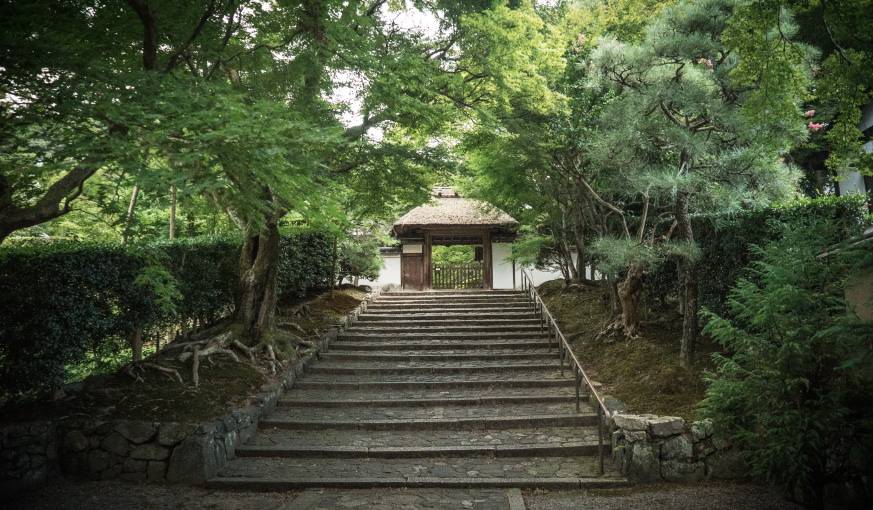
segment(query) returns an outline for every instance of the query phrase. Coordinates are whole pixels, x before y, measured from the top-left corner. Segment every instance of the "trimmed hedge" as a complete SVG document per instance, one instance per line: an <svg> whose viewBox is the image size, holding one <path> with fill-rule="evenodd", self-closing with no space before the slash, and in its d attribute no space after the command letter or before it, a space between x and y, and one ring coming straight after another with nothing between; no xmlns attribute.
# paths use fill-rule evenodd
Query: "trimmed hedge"
<svg viewBox="0 0 873 510"><path fill-rule="evenodd" d="M66 366L82 362L89 353L111 354L126 350L128 337L135 328L141 327L147 337L177 327L192 327L209 323L231 312L236 298L240 241L232 238L195 238L134 247L106 244L59 242L3 247L0 251L0 389L11 394L50 390L64 384ZM333 238L320 232L301 232L282 236L280 247L279 293L284 298L300 297L310 290L328 287L334 275Z"/></svg>
<svg viewBox="0 0 873 510"><path fill-rule="evenodd" d="M830 196L801 200L787 205L764 208L719 215L698 216L693 219L694 235L700 250L700 257L697 265L701 305L718 314L725 314L728 293L752 261L752 245L762 246L780 237L785 228L813 218L829 220L834 227L826 244L835 244L842 240L858 235L865 219L866 203L861 194L841 197ZM649 302L660 300L669 295L675 295L677 290L677 272L675 264L667 262L647 276L644 288Z"/></svg>

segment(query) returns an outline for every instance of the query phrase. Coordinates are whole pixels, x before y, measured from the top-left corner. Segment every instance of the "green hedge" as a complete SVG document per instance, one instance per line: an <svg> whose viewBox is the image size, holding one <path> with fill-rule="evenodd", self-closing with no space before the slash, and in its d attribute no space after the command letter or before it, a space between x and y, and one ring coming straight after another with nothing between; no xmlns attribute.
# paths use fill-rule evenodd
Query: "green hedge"
<svg viewBox="0 0 873 510"><path fill-rule="evenodd" d="M752 245L762 246L779 237L786 226L800 225L803 220L813 218L826 219L832 222L833 228L828 243L835 243L859 234L865 219L866 206L864 198L858 194L842 197L824 197L802 200L786 205L718 215L698 216L693 219L694 235L700 250L698 269L701 304L718 314L726 313L727 294L752 260ZM677 285L677 273L675 263L666 263L646 277L645 295L650 303L676 293Z"/></svg>
<svg viewBox="0 0 873 510"><path fill-rule="evenodd" d="M111 354L126 350L129 334L137 326L142 327L147 337L175 327L190 327L209 323L231 312L235 302L240 241L226 238L197 238L133 247L116 245L66 242L38 243L0 248L0 389L9 394L50 390L64 383L66 366L82 362L90 354ZM281 237L279 292L283 298L302 296L309 290L328 287L334 273L333 238L319 232L302 232Z"/></svg>

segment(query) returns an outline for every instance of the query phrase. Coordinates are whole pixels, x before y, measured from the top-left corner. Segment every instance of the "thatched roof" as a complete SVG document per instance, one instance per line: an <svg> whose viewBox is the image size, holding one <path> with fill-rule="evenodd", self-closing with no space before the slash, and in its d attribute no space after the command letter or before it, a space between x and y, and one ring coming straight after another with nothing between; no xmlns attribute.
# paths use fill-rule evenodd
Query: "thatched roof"
<svg viewBox="0 0 873 510"><path fill-rule="evenodd" d="M514 231L518 226L518 222L505 212L485 202L461 197L451 188L434 188L430 202L417 207L408 212L395 222L391 232L395 235L400 235L424 227L430 228L449 227L495 227L502 230Z"/></svg>

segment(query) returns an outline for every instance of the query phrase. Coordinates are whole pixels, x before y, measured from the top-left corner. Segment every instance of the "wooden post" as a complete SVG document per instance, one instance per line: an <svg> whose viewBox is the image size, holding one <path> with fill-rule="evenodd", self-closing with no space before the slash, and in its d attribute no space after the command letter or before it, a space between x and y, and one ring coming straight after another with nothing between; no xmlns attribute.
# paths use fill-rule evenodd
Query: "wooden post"
<svg viewBox="0 0 873 510"><path fill-rule="evenodd" d="M424 231L424 241L422 261L424 277L423 280L423 286L424 290L431 289L433 285L432 250L432 233L429 231Z"/></svg>
<svg viewBox="0 0 873 510"><path fill-rule="evenodd" d="M483 285L485 289L493 289L493 284L492 249L490 232L489 230L485 230L482 235L483 257L483 270L484 272Z"/></svg>

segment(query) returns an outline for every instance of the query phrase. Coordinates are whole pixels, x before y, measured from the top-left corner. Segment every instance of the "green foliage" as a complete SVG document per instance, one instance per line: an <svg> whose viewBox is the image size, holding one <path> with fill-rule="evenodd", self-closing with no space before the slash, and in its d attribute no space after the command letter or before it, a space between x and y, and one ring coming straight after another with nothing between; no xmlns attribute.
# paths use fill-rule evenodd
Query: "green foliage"
<svg viewBox="0 0 873 510"><path fill-rule="evenodd" d="M864 477L869 475L873 450L873 408L869 396L873 390L873 323L861 321L847 306L844 291L853 278L870 270L873 260L869 246L843 247L840 251L823 256L840 225L821 220L797 222L782 230L783 238L753 250L755 258L744 278L740 279L730 292L727 313L721 316L707 312L705 331L726 349L726 354L714 354L718 369L708 376L709 386L702 411L735 439L736 445L746 451L753 474L787 486L790 495L814 507L822 507L825 483L854 482L856 489L864 490Z"/></svg>
<svg viewBox="0 0 873 510"><path fill-rule="evenodd" d="M475 259L475 246L471 245L456 245L452 246L433 246L432 253L432 260L433 264L459 264L473 262Z"/></svg>
<svg viewBox="0 0 873 510"><path fill-rule="evenodd" d="M12 394L46 390L57 387L75 374L65 373L65 367L73 367L83 362L90 366L104 366L116 363L119 356L127 351L127 339L136 327L142 328L146 340L166 335L171 330L205 325L231 313L235 303L240 242L232 238L200 238L128 247L112 244L59 242L45 243L32 242L0 249L0 308L3 312L0 322L0 388ZM328 287L334 275L332 237L319 232L303 231L281 237L279 291L281 296L295 298L310 290Z"/></svg>
<svg viewBox="0 0 873 510"><path fill-rule="evenodd" d="M825 242L834 244L857 235L866 223L865 202L858 194L844 197L821 197L814 199L802 199L785 204L721 214L699 215L692 219L697 238L698 257L697 268L701 304L715 313L727 313L728 294L753 259L753 246L760 246L780 238L784 232L811 221L828 221L831 228L826 234ZM665 263L658 266L646 275L644 290L647 300L653 303L675 295L677 291L676 264Z"/></svg>
<svg viewBox="0 0 873 510"><path fill-rule="evenodd" d="M865 206L863 198L859 196L823 197L815 199L805 199L783 205L725 214L698 217L693 220L697 232L701 255L698 263L701 303L717 313L724 313L729 291L740 277L744 269L752 260L753 246L761 246L772 240L778 239L786 229L798 228L805 223L813 220L828 221L831 228L824 232L822 242L834 244L859 234L864 223Z"/></svg>
<svg viewBox="0 0 873 510"><path fill-rule="evenodd" d="M351 237L339 243L339 279L362 277L372 280L377 279L382 267L382 260L379 249L381 244L377 238Z"/></svg>

